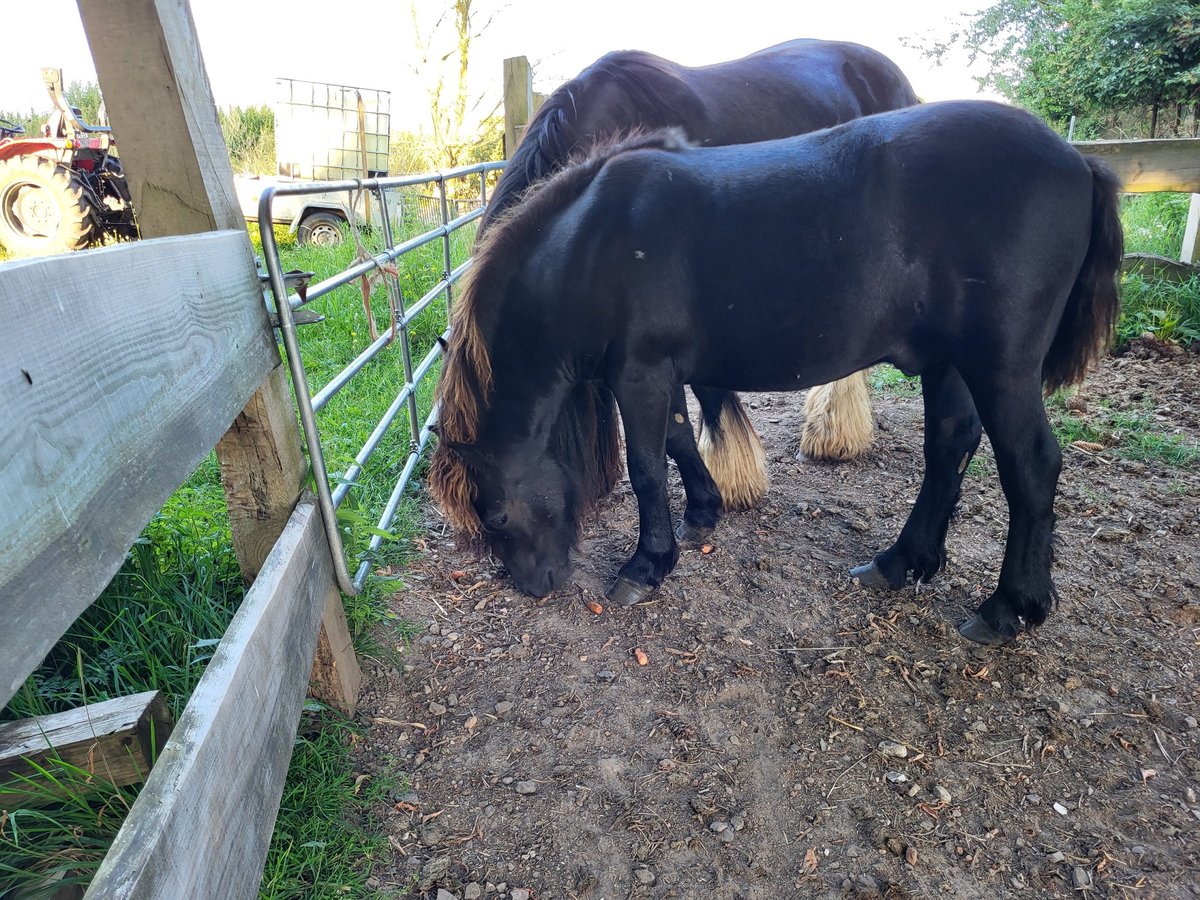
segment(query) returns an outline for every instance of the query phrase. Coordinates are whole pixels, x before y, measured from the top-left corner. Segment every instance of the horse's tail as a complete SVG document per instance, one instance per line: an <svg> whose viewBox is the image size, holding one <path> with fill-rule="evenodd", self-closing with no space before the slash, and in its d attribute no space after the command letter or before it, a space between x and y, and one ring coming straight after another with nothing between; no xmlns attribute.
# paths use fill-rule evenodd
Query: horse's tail
<svg viewBox="0 0 1200 900"><path fill-rule="evenodd" d="M1117 279L1123 255L1123 233L1118 214L1118 195L1121 185L1116 175L1100 159L1084 156L1092 172L1092 189L1093 199L1090 244L1043 366L1043 382L1047 392L1081 381L1090 366L1102 356L1110 344L1120 313L1120 298Z"/></svg>
<svg viewBox="0 0 1200 900"><path fill-rule="evenodd" d="M692 388L703 409L698 450L719 490L725 510L747 509L757 504L765 494L769 483L764 449L737 394L729 391L700 388Z"/></svg>

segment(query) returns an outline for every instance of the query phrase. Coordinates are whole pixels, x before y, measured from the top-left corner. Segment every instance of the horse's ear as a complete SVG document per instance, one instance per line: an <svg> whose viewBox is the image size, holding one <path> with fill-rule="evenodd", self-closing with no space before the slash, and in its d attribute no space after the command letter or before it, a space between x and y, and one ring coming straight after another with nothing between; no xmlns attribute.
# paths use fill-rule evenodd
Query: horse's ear
<svg viewBox="0 0 1200 900"><path fill-rule="evenodd" d="M474 445L447 440L443 440L442 445L453 452L471 469L477 472L494 468L495 461L492 455L486 451L481 450Z"/></svg>

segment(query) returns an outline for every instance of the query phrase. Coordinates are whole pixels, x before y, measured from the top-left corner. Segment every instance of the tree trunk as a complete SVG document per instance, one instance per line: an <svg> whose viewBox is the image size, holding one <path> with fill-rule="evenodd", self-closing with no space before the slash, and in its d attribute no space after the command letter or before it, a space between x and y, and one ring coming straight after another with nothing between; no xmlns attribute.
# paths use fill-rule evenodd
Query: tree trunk
<svg viewBox="0 0 1200 900"><path fill-rule="evenodd" d="M1159 105L1156 101L1152 106L1151 113L1151 120L1149 137L1153 139L1156 135L1159 109Z"/></svg>

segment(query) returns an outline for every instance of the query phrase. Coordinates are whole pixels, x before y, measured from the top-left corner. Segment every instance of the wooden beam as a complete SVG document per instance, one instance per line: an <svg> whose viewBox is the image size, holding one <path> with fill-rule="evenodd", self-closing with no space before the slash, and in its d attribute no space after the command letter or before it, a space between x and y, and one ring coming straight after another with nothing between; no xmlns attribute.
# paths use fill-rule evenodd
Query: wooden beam
<svg viewBox="0 0 1200 900"><path fill-rule="evenodd" d="M328 547L316 503L302 499L240 607L85 896L97 900L161 900L165 898L250 898L257 894L296 733L321 613L328 601L337 597Z"/></svg>
<svg viewBox="0 0 1200 900"><path fill-rule="evenodd" d="M0 488L5 500L0 506L0 621L4 628L0 667L0 705L6 703L61 635L113 577L142 528L209 451L273 366L277 355L270 332L260 326L261 309L246 300L261 293L246 232L224 231L197 236L138 242L0 266L0 296L12 298L0 336L0 422Z"/></svg>
<svg viewBox="0 0 1200 900"><path fill-rule="evenodd" d="M526 126L533 115L532 71L527 56L506 58L503 63L503 88L505 127L505 158L510 159Z"/></svg>
<svg viewBox="0 0 1200 900"><path fill-rule="evenodd" d="M1125 256L1122 262L1122 272L1151 276L1164 281L1181 283L1200 275L1200 267L1191 264L1170 259L1159 255L1144 253L1130 253Z"/></svg>
<svg viewBox="0 0 1200 900"><path fill-rule="evenodd" d="M189 4L180 0L77 0L110 120L128 180L138 224L143 237L158 237L246 227L234 191L232 170L195 31Z"/></svg>
<svg viewBox="0 0 1200 900"><path fill-rule="evenodd" d="M310 680L309 695L333 706L352 717L356 710L362 678L361 670L357 663L340 593L335 592L322 613L321 625Z"/></svg>
<svg viewBox="0 0 1200 900"><path fill-rule="evenodd" d="M142 237L155 237L224 228L246 228L234 190L233 174L187 0L78 0L110 119L120 147ZM234 548L244 579L252 582L294 507L306 472L288 379L282 365L275 366L216 447L229 510ZM257 311L264 333L271 334L259 291L245 299ZM344 697L335 705L352 710L357 697ZM343 668L358 666L352 655L340 661Z"/></svg>
<svg viewBox="0 0 1200 900"><path fill-rule="evenodd" d="M1078 142L1073 145L1082 152L1098 156L1104 159L1121 179L1125 192L1200 192L1200 138Z"/></svg>
<svg viewBox="0 0 1200 900"><path fill-rule="evenodd" d="M161 692L151 691L96 703L70 711L18 721L0 723L0 808L11 809L31 803L31 793L20 788L23 777L38 779L38 766L52 770L58 761L88 772L104 784L122 786L144 781L171 731L172 720ZM43 781L36 799L53 797L52 785Z"/></svg>

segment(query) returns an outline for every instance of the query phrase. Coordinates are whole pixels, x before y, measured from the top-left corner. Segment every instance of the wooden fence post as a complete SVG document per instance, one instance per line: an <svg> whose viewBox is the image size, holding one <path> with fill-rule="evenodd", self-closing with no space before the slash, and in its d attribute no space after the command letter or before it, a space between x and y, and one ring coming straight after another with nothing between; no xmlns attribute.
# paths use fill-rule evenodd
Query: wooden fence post
<svg viewBox="0 0 1200 900"><path fill-rule="evenodd" d="M1188 216L1181 251L1180 261L1186 263L1195 264L1200 250L1200 194L1191 194Z"/></svg>
<svg viewBox="0 0 1200 900"><path fill-rule="evenodd" d="M505 59L503 65L503 73L505 136L504 154L506 159L510 159L533 112L532 71L527 57L520 56Z"/></svg>
<svg viewBox="0 0 1200 900"><path fill-rule="evenodd" d="M177 0L77 0L127 176L141 236L159 237L246 226L234 192L233 174L188 3ZM296 417L284 368L278 364L217 446L231 522L234 549L246 579L253 579L286 524L298 498L304 469ZM328 641L323 627L321 640L334 653L342 674L320 681L354 688L355 695L324 699L351 713L357 700L358 666L342 640ZM339 595L333 591L326 617L345 618ZM271 328L261 304L262 328Z"/></svg>

